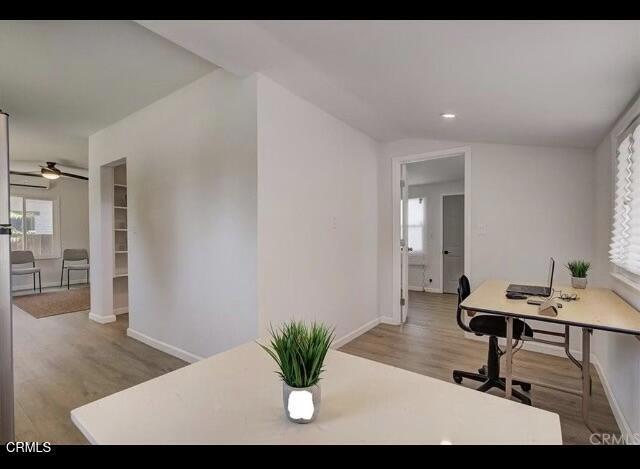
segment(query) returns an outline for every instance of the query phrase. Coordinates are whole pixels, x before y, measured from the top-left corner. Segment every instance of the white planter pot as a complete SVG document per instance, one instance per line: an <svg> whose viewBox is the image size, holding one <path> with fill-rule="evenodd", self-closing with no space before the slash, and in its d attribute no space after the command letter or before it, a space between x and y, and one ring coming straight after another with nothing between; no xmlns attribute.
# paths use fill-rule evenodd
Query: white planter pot
<svg viewBox="0 0 640 469"><path fill-rule="evenodd" d="M321 393L319 385L303 388L295 388L290 386L283 382L283 401L285 413L290 421L297 423L309 423L315 420L319 411L321 399Z"/></svg>
<svg viewBox="0 0 640 469"><path fill-rule="evenodd" d="M587 279L585 276L584 278L572 277L572 287L578 289L585 289L587 285Z"/></svg>

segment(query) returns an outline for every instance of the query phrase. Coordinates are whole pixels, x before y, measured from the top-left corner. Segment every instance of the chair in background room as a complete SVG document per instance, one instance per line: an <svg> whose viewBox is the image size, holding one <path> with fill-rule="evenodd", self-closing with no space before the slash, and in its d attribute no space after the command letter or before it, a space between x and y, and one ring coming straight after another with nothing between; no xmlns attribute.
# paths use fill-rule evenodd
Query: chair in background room
<svg viewBox="0 0 640 469"><path fill-rule="evenodd" d="M489 345L487 365L479 369L479 374L460 370L453 370L453 378L456 383L460 384L464 378L484 383L477 388L478 391L485 392L495 387L504 391L506 386L505 379L500 377L500 358L504 353L499 347L498 338L506 338L506 323L505 318L488 314L476 316L470 320L467 326L462 317L463 311L459 305L471 294L469 280L464 274L459 280L458 291L457 324L465 331L473 333L478 336L489 335ZM533 337L533 330L521 320L513 319L513 340L520 340L521 336ZM512 390L512 395L525 404L531 405L531 398L516 390ZM513 386L518 385L526 392L530 391L532 384L516 380L512 380Z"/></svg>
<svg viewBox="0 0 640 469"><path fill-rule="evenodd" d="M86 271L87 280L87 284L89 284L89 257L86 249L64 249L63 254L61 276L61 281L60 286L63 287L63 282L65 270L66 268L67 276L67 287L70 288L70 271ZM79 262L81 261L87 261L82 263L72 263L75 262ZM65 262L73 262L66 265Z"/></svg>
<svg viewBox="0 0 640 469"><path fill-rule="evenodd" d="M35 266L35 259L32 251L26 250L19 251L11 251L11 275L33 275L33 289L36 290L36 273L38 277L39 292L42 293L41 276L40 268ZM31 267L18 267L14 268L14 265L23 265L26 264L31 264Z"/></svg>

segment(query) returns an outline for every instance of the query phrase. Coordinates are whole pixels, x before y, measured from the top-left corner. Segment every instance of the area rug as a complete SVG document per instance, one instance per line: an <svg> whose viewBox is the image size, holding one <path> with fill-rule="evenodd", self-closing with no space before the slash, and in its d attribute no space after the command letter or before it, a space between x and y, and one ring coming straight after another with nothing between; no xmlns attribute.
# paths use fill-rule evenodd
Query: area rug
<svg viewBox="0 0 640 469"><path fill-rule="evenodd" d="M74 288L70 290L17 296L13 297L13 303L18 307L36 318L41 318L68 313L82 311L90 310L90 288Z"/></svg>

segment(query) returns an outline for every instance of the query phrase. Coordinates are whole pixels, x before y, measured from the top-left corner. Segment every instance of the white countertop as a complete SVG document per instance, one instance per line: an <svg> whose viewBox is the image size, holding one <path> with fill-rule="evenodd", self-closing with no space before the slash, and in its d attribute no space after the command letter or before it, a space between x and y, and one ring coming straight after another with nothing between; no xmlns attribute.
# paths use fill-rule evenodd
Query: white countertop
<svg viewBox="0 0 640 469"><path fill-rule="evenodd" d="M248 343L73 410L70 417L91 443L98 444L342 444L393 444L531 443L562 444L559 416L549 412L379 363L332 350L327 357L324 377L321 381L322 401L317 421L309 424L296 424L286 420L282 400L282 384L275 372L275 363L257 344Z"/></svg>

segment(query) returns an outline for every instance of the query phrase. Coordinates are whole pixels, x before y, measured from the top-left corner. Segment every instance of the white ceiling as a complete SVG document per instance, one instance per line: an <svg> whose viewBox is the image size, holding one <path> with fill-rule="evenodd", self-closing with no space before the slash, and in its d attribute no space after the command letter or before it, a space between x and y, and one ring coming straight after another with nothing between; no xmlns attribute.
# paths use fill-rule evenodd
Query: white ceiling
<svg viewBox="0 0 640 469"><path fill-rule="evenodd" d="M460 180L464 179L464 155L435 159L407 164L407 185L413 185L440 183Z"/></svg>
<svg viewBox="0 0 640 469"><path fill-rule="evenodd" d="M87 167L87 136L146 106L214 69L214 65L131 21L0 21L0 108L10 114L10 139L12 159L45 161L52 160L69 166Z"/></svg>
<svg viewBox="0 0 640 469"><path fill-rule="evenodd" d="M434 138L448 140L581 147L595 147L640 88L640 21L268 21L140 21L143 25L229 70L240 74L261 72L353 126L383 142L403 138ZM455 112L458 117L453 121L442 121L441 112Z"/></svg>

